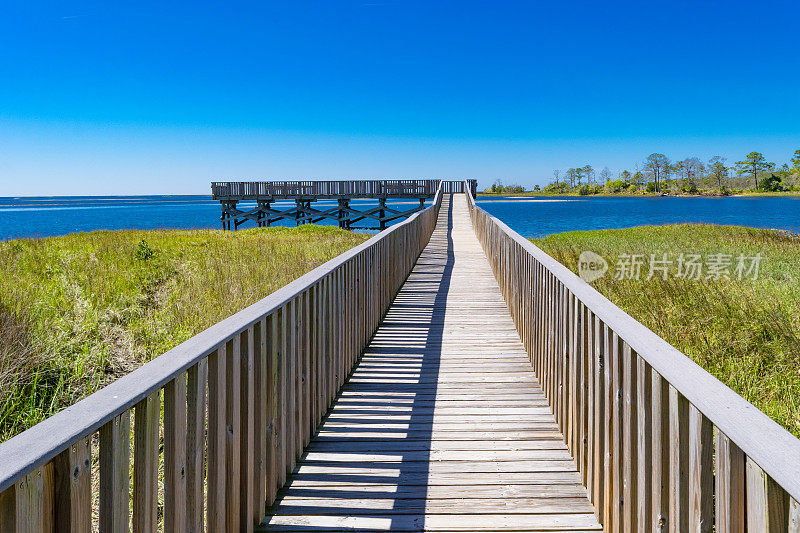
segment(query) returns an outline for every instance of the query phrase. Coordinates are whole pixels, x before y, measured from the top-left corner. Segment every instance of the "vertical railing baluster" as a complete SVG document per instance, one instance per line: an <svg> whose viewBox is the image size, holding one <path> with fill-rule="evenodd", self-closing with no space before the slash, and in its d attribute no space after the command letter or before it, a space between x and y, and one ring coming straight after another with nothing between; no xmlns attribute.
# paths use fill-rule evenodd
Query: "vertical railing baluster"
<svg viewBox="0 0 800 533"><path fill-rule="evenodd" d="M294 470L296 463L295 447L296 443L295 409L296 405L296 357L295 328L296 316L294 299L285 305L282 310L283 320L283 333L282 337L283 343L284 377L286 390L284 409L284 429L285 475L287 476Z"/></svg>
<svg viewBox="0 0 800 533"><path fill-rule="evenodd" d="M208 356L208 412L207 499L207 522L208 531L225 531L226 515L225 509L226 501L225 493L226 485L226 463L225 454L227 434L226 411L226 376L227 346L223 344Z"/></svg>
<svg viewBox="0 0 800 533"><path fill-rule="evenodd" d="M187 435L186 448L187 452L186 471L186 523L187 531L191 533L201 533L204 529L205 474L204 463L205 456L206 410L206 395L208 375L208 358L205 358L187 370Z"/></svg>
<svg viewBox="0 0 800 533"><path fill-rule="evenodd" d="M587 371L587 415L586 419L587 451L586 461L587 465L587 491L591 500L595 507L595 512L599 515L599 507L597 499L597 489L598 479L595 458L597 454L597 437L598 433L597 426L597 393L596 388L598 369L594 338L594 318L589 308L584 308L586 322L583 329L585 336L584 342Z"/></svg>
<svg viewBox="0 0 800 533"><path fill-rule="evenodd" d="M238 336L240 349L239 358L239 451L239 526L246 531L252 531L254 524L253 512L254 502L254 497L255 445L254 423L255 415L255 374L253 353L255 348L254 341L254 326L250 326Z"/></svg>
<svg viewBox="0 0 800 533"><path fill-rule="evenodd" d="M91 503L92 505L91 468L92 453L91 448L91 437L81 439L57 456L54 462L54 473L55 477L53 518L55 531L67 531L79 533L83 532L87 533L91 532L92 524ZM0 521L0 531L4 530ZM3 508L0 504L0 513Z"/></svg>
<svg viewBox="0 0 800 533"><path fill-rule="evenodd" d="M713 427L710 421L693 405L689 405L689 458L689 480L688 485L689 495L689 529L693 532L712 532L714 523L713 511Z"/></svg>
<svg viewBox="0 0 800 533"><path fill-rule="evenodd" d="M737 445L730 441L725 434L717 430L715 457L716 462L715 475L715 511L716 531L722 533L744 533L747 527L746 516L746 490L745 486L746 478L746 462L745 455Z"/></svg>
<svg viewBox="0 0 800 533"><path fill-rule="evenodd" d="M132 523L134 533L142 533L155 531L157 526L158 487L160 397L160 391L156 391L136 405L134 416L134 448L133 519Z"/></svg>
<svg viewBox="0 0 800 533"><path fill-rule="evenodd" d="M238 531L240 527L241 491L240 479L242 474L240 461L241 449L241 357L241 335L236 335L226 344L226 389L225 412L226 423L225 458L225 499L226 531Z"/></svg>
<svg viewBox="0 0 800 533"><path fill-rule="evenodd" d="M797 520L797 505L791 502L788 494L769 477L753 460L748 457L746 463L747 525L747 532L760 531L771 533L780 533L788 531L788 527L791 509L793 521Z"/></svg>
<svg viewBox="0 0 800 533"><path fill-rule="evenodd" d="M652 417L652 378L650 365L641 357L634 353L633 356L636 361L636 430L635 435L637 451L637 465L636 469L637 481L636 490L637 494L636 498L637 526L643 530L653 530L652 509L653 440Z"/></svg>
<svg viewBox="0 0 800 533"><path fill-rule="evenodd" d="M593 459L594 473L594 497L593 501L599 520L603 521L606 501L605 494L605 469L607 449L606 444L607 427L608 423L607 416L606 385L605 374L606 370L605 355L602 351L604 340L601 334L603 328L599 319L593 314L594 372L594 419L593 423L594 439L594 455Z"/></svg>
<svg viewBox="0 0 800 533"><path fill-rule="evenodd" d="M638 466L638 412L637 405L638 397L637 390L638 382L637 375L638 367L637 363L638 357L628 344L622 342L622 407L623 411L622 428L622 510L621 521L622 529L627 532L633 532L638 531Z"/></svg>
<svg viewBox="0 0 800 533"><path fill-rule="evenodd" d="M100 449L99 460L100 464L99 525L101 531L125 532L129 531L130 491L130 412L126 411L102 426L100 430Z"/></svg>
<svg viewBox="0 0 800 533"><path fill-rule="evenodd" d="M689 428L688 401L670 384L669 391L669 446L670 450L669 475L669 530L678 532L687 531L689 526L688 461L688 432Z"/></svg>
<svg viewBox="0 0 800 533"><path fill-rule="evenodd" d="M268 398L268 363L266 318L262 318L253 326L253 350L252 354L254 398L253 432L254 438L254 464L252 477L254 486L252 514L254 524L261 520L265 511L267 488L267 466L269 459L267 440L268 434L272 430L268 426L268 416L270 409Z"/></svg>
<svg viewBox="0 0 800 533"><path fill-rule="evenodd" d="M164 391L164 506L163 520L165 532L184 533L187 529L186 519L187 495L186 471L187 467L187 379L186 374L181 374L166 384Z"/></svg>
<svg viewBox="0 0 800 533"><path fill-rule="evenodd" d="M651 503L653 531L660 532L666 531L670 525L669 504L670 498L670 427L669 384L653 369L651 373L652 415L651 421L652 429L652 498Z"/></svg>

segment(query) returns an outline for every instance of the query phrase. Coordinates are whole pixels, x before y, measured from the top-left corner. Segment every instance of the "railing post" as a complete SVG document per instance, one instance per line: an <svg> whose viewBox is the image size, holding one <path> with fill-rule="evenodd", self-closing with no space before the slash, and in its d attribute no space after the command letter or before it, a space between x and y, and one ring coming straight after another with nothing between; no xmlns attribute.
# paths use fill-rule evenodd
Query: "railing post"
<svg viewBox="0 0 800 533"><path fill-rule="evenodd" d="M239 486L239 523L241 528L251 532L254 525L254 497L255 445L254 422L255 393L254 344L254 325L250 327L239 334L240 353L238 362L240 371L239 376L240 381L239 396L239 423L240 427L239 446L239 469L240 473Z"/></svg>
<svg viewBox="0 0 800 533"><path fill-rule="evenodd" d="M638 368L637 357L628 344L622 342L622 399L623 417L622 424L623 430L622 443L622 520L624 531L638 531L638 507L645 504L637 501L638 493L638 412L637 405L638 397L636 390L638 383L637 374Z"/></svg>
<svg viewBox="0 0 800 533"><path fill-rule="evenodd" d="M206 419L206 395L208 375L208 357L188 369L187 394L187 440L186 491L187 498L186 513L186 528L191 533L201 533L204 528L204 519L203 515L205 474L204 470Z"/></svg>
<svg viewBox="0 0 800 533"><path fill-rule="evenodd" d="M54 526L57 531L83 532L88 533L92 530L91 495L91 464L92 456L90 438L84 438L74 444L57 456L54 462L55 485L54 496ZM0 522L0 531L5 530ZM0 512L4 511L0 504Z"/></svg>
<svg viewBox="0 0 800 533"><path fill-rule="evenodd" d="M636 488L637 493L636 500L637 524L640 529L654 531L655 527L652 517L652 488L654 468L653 442L654 434L652 422L653 418L652 389L653 379L650 366L633 351L632 355L636 360L636 430L635 434L637 463L636 468L637 483Z"/></svg>
<svg viewBox="0 0 800 533"><path fill-rule="evenodd" d="M710 422L694 405L689 405L689 458L689 529L694 532L711 532L714 524L713 513L713 462L713 428Z"/></svg>
<svg viewBox="0 0 800 533"><path fill-rule="evenodd" d="M227 430L226 417L226 349L224 344L208 356L209 367L208 388L208 446L207 467L208 471L207 486L207 522L209 531L224 531L226 520L225 506L226 502L225 491L226 485L225 480L226 476L225 447Z"/></svg>
<svg viewBox="0 0 800 533"><path fill-rule="evenodd" d="M186 455L187 419L187 394L186 375L182 374L171 381L164 387L164 516L164 531L180 533L187 531L186 517L187 497L186 471L187 467Z"/></svg>
<svg viewBox="0 0 800 533"><path fill-rule="evenodd" d="M746 532L745 471L746 458L738 446L730 441L725 434L717 430L715 489L716 505L715 514L717 532L742 533Z"/></svg>
<svg viewBox="0 0 800 533"><path fill-rule="evenodd" d="M132 523L134 533L142 533L155 531L157 526L159 439L160 392L156 391L136 405L134 417L134 452L133 517Z"/></svg>
<svg viewBox="0 0 800 533"><path fill-rule="evenodd" d="M225 499L226 531L238 531L240 526L240 519L241 497L240 486L242 473L240 464L241 446L241 359L242 353L240 335L236 335L226 344L226 396L225 405L226 429L225 452Z"/></svg>
<svg viewBox="0 0 800 533"><path fill-rule="evenodd" d="M688 531L689 526L688 463L688 432L689 428L688 401L671 385L669 391L669 418L670 450L669 477L669 531L676 532Z"/></svg>
<svg viewBox="0 0 800 533"><path fill-rule="evenodd" d="M265 511L265 505L267 494L269 451L267 441L272 428L268 426L268 415L270 407L268 400L268 364L266 318L263 318L252 327L252 354L251 359L253 367L253 444L254 462L252 474L253 490L252 519L255 524L260 521Z"/></svg>

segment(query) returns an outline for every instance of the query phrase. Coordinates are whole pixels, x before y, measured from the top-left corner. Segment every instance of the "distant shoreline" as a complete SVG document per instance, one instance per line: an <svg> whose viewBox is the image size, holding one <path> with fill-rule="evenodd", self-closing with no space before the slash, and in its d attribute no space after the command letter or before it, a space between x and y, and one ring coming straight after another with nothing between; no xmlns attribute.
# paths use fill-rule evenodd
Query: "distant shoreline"
<svg viewBox="0 0 800 533"><path fill-rule="evenodd" d="M620 197L643 198L720 198L743 197L757 198L760 197L800 197L800 191L768 192L745 192L727 195L707 193L709 194L669 193L613 193L607 192L585 195L581 195L577 193L550 193L538 191L527 191L519 193L496 193L478 192L477 197L519 198L528 197L556 198L561 197L587 198L597 197Z"/></svg>
<svg viewBox="0 0 800 533"><path fill-rule="evenodd" d="M30 201L34 200L46 202L46 201L63 199L67 198L76 199L83 199L95 201L116 201L123 199L132 201L136 200L143 201L154 198L176 199L179 201L191 201L187 199L201 199L206 198L211 201L213 197L209 194L184 194L180 195L172 194L135 194L131 195L57 195L43 196L39 195L29 196L20 195L8 196L0 196L0 201L19 200L23 200Z"/></svg>

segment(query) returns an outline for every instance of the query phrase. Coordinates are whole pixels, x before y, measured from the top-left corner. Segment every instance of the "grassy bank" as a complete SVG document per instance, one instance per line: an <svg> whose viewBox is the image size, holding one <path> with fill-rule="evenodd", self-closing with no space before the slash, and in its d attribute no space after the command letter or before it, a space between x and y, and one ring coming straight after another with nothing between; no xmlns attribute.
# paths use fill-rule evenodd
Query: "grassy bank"
<svg viewBox="0 0 800 533"><path fill-rule="evenodd" d="M589 195L583 195L575 191L563 192L529 191L518 193L500 193L478 192L476 197L572 197L581 198L604 197L648 197L652 198L663 197L704 197L719 198L731 196L736 197L795 197L800 196L800 191L791 191L771 192L747 190L735 191L725 195L715 190L702 190L697 193L682 193L670 192L660 193L640 191L630 192L613 192L604 190L603 192L593 193Z"/></svg>
<svg viewBox="0 0 800 533"><path fill-rule="evenodd" d="M297 228L254 229L236 232L208 231L102 231L50 238L0 242L0 441L5 440L241 309L369 237L329 227L308 226Z"/></svg>
<svg viewBox="0 0 800 533"><path fill-rule="evenodd" d="M609 262L609 271L592 285L627 312L676 347L793 433L800 436L800 240L778 231L709 225L672 225L613 230L562 233L532 241L576 273L579 254L586 249L602 255ZM702 255L704 265L711 254L732 254L731 279L685 279L676 277L679 253ZM617 262L625 254L645 254L640 279L615 279ZM759 253L762 257L757 279L738 279L735 270L737 255L752 257ZM660 260L665 252L673 262L666 280L658 270L652 279L647 280L651 252Z"/></svg>

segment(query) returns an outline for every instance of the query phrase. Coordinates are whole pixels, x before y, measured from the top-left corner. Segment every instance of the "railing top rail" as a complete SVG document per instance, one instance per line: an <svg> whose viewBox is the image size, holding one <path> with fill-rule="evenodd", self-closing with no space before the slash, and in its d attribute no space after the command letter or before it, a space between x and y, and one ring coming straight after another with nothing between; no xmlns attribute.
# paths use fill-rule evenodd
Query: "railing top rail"
<svg viewBox="0 0 800 533"><path fill-rule="evenodd" d="M472 193L468 190L467 197L472 208L479 210L550 272L579 300L677 390L793 498L800 502L800 441L768 416L652 331L626 313L570 270L503 223L476 205Z"/></svg>
<svg viewBox="0 0 800 533"><path fill-rule="evenodd" d="M211 185L213 199L233 199L269 197L324 196L361 196L370 197L374 196L421 197L432 197L441 183L464 185L465 181L457 180L452 181L436 179L396 179L392 180L339 180L303 181L213 181ZM476 180L465 180L474 185Z"/></svg>
<svg viewBox="0 0 800 533"><path fill-rule="evenodd" d="M437 205L442 193L440 184L434 201L427 209L417 212L404 221L382 231L361 244L326 262L246 308L219 322L89 396L68 407L22 433L0 444L0 494L17 480L42 465L77 441L89 435L114 418L129 409L201 360L236 335L274 312L351 259L401 228L412 223L424 213Z"/></svg>

